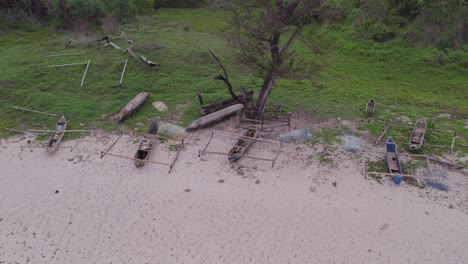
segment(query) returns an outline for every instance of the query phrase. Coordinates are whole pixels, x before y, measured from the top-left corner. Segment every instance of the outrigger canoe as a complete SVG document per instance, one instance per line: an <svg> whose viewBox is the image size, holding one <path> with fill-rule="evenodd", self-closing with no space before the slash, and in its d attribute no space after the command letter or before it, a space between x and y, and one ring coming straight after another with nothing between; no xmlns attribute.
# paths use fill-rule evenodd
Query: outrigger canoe
<svg viewBox="0 0 468 264"><path fill-rule="evenodd" d="M199 113L203 115L206 115L217 111L235 104L239 104L240 102L233 98L229 99L202 106L199 109ZM243 94L241 94L237 95L238 98L242 100L242 99L246 101L244 102L249 102L252 98L254 94L254 91L250 91L245 93L245 99Z"/></svg>
<svg viewBox="0 0 468 264"><path fill-rule="evenodd" d="M403 174L403 172L398 155L396 145L391 136L387 139L386 146L386 160L389 172L391 177L395 184L399 185L401 182L402 178L403 177L398 174Z"/></svg>
<svg viewBox="0 0 468 264"><path fill-rule="evenodd" d="M229 163L232 163L237 161L243 157L245 153L248 149L254 142L255 140L258 136L257 130L254 128L249 128L238 140L234 146L230 151L228 154Z"/></svg>
<svg viewBox="0 0 468 264"><path fill-rule="evenodd" d="M140 143L137 151L134 158L135 158L134 163L137 168L142 167L145 163L145 161L149 159L151 152L154 146L156 145L157 141L157 135L159 127L159 125L157 121L152 121L154 122L151 122L149 126L148 126L144 136Z"/></svg>
<svg viewBox="0 0 468 264"><path fill-rule="evenodd" d="M54 129L55 132L53 134L49 139L47 147L47 151L50 153L56 151L60 144L63 138L66 129L67 123L64 116L61 116Z"/></svg>
<svg viewBox="0 0 468 264"><path fill-rule="evenodd" d="M426 119L422 118L421 117L416 123L413 129L410 139L409 143L411 149L418 149L422 146L427 128L427 124Z"/></svg>

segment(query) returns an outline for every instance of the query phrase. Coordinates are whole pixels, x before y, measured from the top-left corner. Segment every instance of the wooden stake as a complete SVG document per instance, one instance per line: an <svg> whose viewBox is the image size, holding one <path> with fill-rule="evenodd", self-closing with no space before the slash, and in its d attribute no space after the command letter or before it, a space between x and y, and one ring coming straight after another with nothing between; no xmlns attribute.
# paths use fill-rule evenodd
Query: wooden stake
<svg viewBox="0 0 468 264"><path fill-rule="evenodd" d="M211 136L207 144L203 150L201 151L199 151L198 157L199 157L203 154L204 154L213 137L214 135L214 129L211 134Z"/></svg>
<svg viewBox="0 0 468 264"><path fill-rule="evenodd" d="M90 64L90 60L89 59L82 79L81 86L80 86L82 89L86 75L87 72Z"/></svg>
<svg viewBox="0 0 468 264"><path fill-rule="evenodd" d="M384 130L380 137L374 142L374 145L377 145L379 141L383 138L386 133L388 129L388 123L385 123L384 126Z"/></svg>
<svg viewBox="0 0 468 264"><path fill-rule="evenodd" d="M178 158L179 155L181 151L184 147L184 141L182 140L181 146L176 155L171 165L170 166L169 172L167 173L171 173L173 167Z"/></svg>
<svg viewBox="0 0 468 264"><path fill-rule="evenodd" d="M123 79L126 68L128 62L128 58L125 62L121 76L119 84L122 84Z"/></svg>
<svg viewBox="0 0 468 264"><path fill-rule="evenodd" d="M203 105L204 104L203 101L201 94L198 89L197 87L196 89L196 93L198 97L200 105Z"/></svg>
<svg viewBox="0 0 468 264"><path fill-rule="evenodd" d="M273 168L279 155L282 148L283 147L283 143L281 143L280 146L280 148L279 148L277 153L272 163L272 168Z"/></svg>

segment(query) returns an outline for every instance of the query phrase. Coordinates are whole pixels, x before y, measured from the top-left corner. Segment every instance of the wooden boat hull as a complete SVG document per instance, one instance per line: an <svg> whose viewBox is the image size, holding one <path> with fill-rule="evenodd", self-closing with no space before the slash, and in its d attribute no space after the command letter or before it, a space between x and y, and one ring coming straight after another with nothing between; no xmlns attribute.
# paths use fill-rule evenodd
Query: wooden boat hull
<svg viewBox="0 0 468 264"><path fill-rule="evenodd" d="M54 133L49 139L47 147L47 152L50 153L55 152L58 148L62 140L66 130L67 123L64 117L65 116L62 116L57 123L54 129L55 131Z"/></svg>
<svg viewBox="0 0 468 264"><path fill-rule="evenodd" d="M236 114L239 110L243 109L244 106L241 104L235 104L237 105L230 106L213 113L204 116L192 122L186 129L188 131L193 131L202 128L204 128L221 121L224 119Z"/></svg>
<svg viewBox="0 0 468 264"><path fill-rule="evenodd" d="M411 149L418 149L422 146L427 128L427 123L425 119L421 117L416 123L413 129L410 139L409 144Z"/></svg>
<svg viewBox="0 0 468 264"><path fill-rule="evenodd" d="M143 104L147 98L149 93L143 92L135 96L119 113L112 118L117 119L118 123L122 122L128 118L138 110Z"/></svg>
<svg viewBox="0 0 468 264"><path fill-rule="evenodd" d="M199 108L199 113L203 115L205 115L213 113L227 107L237 104L241 103L239 102L233 98L229 99L225 100L207 105L203 106ZM248 91L250 92L246 92L244 100L248 103L252 98L254 94L254 91ZM238 98L243 98L243 94L241 94L236 96L240 97Z"/></svg>
<svg viewBox="0 0 468 264"><path fill-rule="evenodd" d="M157 134L159 129L159 125L157 121L152 121L149 125L146 130L145 134L139 145L138 149L134 157L134 163L137 168L142 167L145 163L145 161L149 160L151 153L152 150L157 143Z"/></svg>
<svg viewBox="0 0 468 264"><path fill-rule="evenodd" d="M241 159L250 146L252 145L257 137L258 133L256 129L254 128L249 128L243 135L242 137L238 139L238 140L234 146L230 151L228 154L228 158L230 164L236 162Z"/></svg>
<svg viewBox="0 0 468 264"><path fill-rule="evenodd" d="M375 105L375 101L373 98L369 100L367 104L366 111L367 116L370 117L374 116Z"/></svg>
<svg viewBox="0 0 468 264"><path fill-rule="evenodd" d="M398 185L401 183L402 178L403 177L397 174L403 174L402 168L400 162L397 151L397 148L395 143L391 137L389 137L386 143L386 160L388 169L394 183Z"/></svg>

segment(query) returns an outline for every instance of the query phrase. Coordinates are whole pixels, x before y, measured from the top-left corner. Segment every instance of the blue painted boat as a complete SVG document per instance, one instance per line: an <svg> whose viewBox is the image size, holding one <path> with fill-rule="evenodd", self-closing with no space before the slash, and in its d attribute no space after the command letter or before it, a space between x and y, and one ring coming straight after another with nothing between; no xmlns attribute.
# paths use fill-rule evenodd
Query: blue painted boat
<svg viewBox="0 0 468 264"><path fill-rule="evenodd" d="M398 155L396 145L392 138L393 137L389 137L386 142L386 160L389 172L395 184L399 185L401 182L402 178L403 177L397 174L403 174L403 173Z"/></svg>

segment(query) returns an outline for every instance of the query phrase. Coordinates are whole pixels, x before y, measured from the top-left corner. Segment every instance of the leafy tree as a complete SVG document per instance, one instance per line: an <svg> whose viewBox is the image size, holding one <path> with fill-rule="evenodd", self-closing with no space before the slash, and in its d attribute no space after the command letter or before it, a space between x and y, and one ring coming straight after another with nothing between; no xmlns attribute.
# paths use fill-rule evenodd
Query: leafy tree
<svg viewBox="0 0 468 264"><path fill-rule="evenodd" d="M320 7L321 1L303 0L237 0L226 3L229 7L231 11L231 16L230 21L235 30L230 40L233 45L237 47L240 53L239 56L244 63L255 66L259 73L264 78L259 97L253 110L261 112L265 111L268 97L275 79L283 73L293 64L292 58L295 52L290 50L291 45L298 36L305 25L312 22L314 9Z"/></svg>

